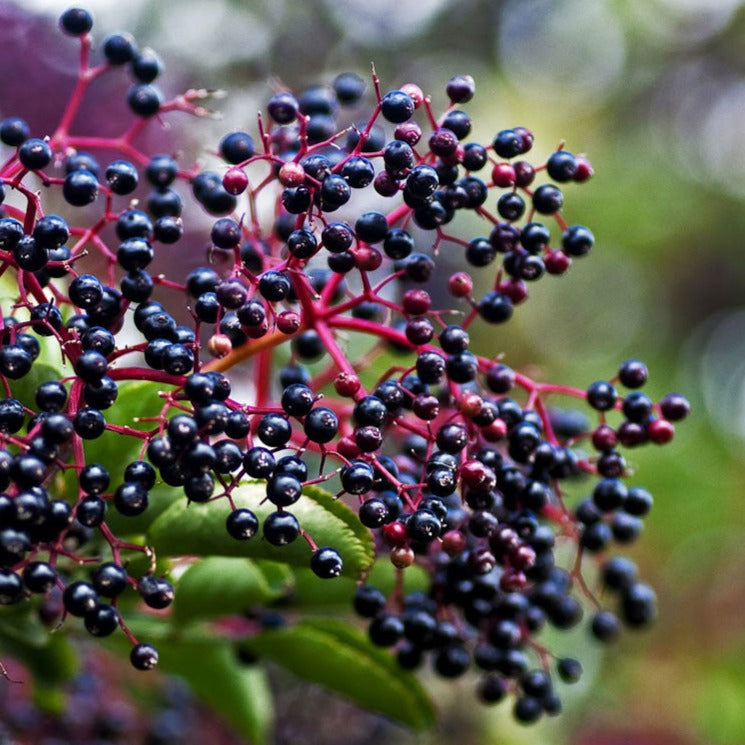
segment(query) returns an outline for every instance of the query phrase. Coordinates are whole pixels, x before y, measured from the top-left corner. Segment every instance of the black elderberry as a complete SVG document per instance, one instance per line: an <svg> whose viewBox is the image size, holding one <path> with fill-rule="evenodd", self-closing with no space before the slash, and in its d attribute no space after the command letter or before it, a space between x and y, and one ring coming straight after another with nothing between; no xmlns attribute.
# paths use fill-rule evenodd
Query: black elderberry
<svg viewBox="0 0 745 745"><path fill-rule="evenodd" d="M69 584L65 589L63 593L63 601L65 610L73 616L82 617L87 613L94 609L98 601L98 595L93 585L84 581L77 581Z"/></svg>
<svg viewBox="0 0 745 745"><path fill-rule="evenodd" d="M23 585L20 577L13 572L3 568L0 572L0 605L12 604L21 600L23 596Z"/></svg>
<svg viewBox="0 0 745 745"><path fill-rule="evenodd" d="M617 512L613 517L611 523L611 530L614 538L617 542L625 544L630 543L636 540L642 531L643 525L642 521L638 518L625 512Z"/></svg>
<svg viewBox="0 0 745 745"><path fill-rule="evenodd" d="M390 613L381 612L374 617L368 629L368 632L371 642L377 646L386 647L390 647L394 645L403 637L404 631L404 626L402 620L397 616Z"/></svg>
<svg viewBox="0 0 745 745"><path fill-rule="evenodd" d="M407 534L412 540L418 543L430 543L438 537L442 530L442 525L440 521L434 513L427 509L419 509L411 515L406 525Z"/></svg>
<svg viewBox="0 0 745 745"><path fill-rule="evenodd" d="M590 406L595 409L601 411L605 411L613 408L617 398L617 394L615 388L609 383L605 381L596 381L588 387L586 395L587 400Z"/></svg>
<svg viewBox="0 0 745 745"><path fill-rule="evenodd" d="M103 45L103 52L108 62L113 65L122 65L132 61L137 51L136 43L131 34L124 32L108 35L104 40Z"/></svg>
<svg viewBox="0 0 745 745"><path fill-rule="evenodd" d="M22 575L24 585L30 592L42 594L48 592L55 585L57 578L57 574L53 567L47 562L41 561L32 561L25 566Z"/></svg>
<svg viewBox="0 0 745 745"><path fill-rule="evenodd" d="M288 124L295 120L299 109L299 105L297 100L290 92L280 92L273 95L268 102L267 109L272 119L279 124Z"/></svg>
<svg viewBox="0 0 745 745"><path fill-rule="evenodd" d="M362 585L356 589L353 599L354 608L357 614L366 618L373 618L384 608L386 600L385 595L377 588L371 585Z"/></svg>
<svg viewBox="0 0 745 745"><path fill-rule="evenodd" d="M648 396L638 391L635 391L626 395L623 400L622 407L623 412L627 419L632 422L641 423L645 422L652 413L652 403Z"/></svg>
<svg viewBox="0 0 745 745"><path fill-rule="evenodd" d="M48 259L48 250L38 245L34 238L30 236L23 236L13 248L13 256L19 268L27 271L36 272L46 266Z"/></svg>
<svg viewBox="0 0 745 745"><path fill-rule="evenodd" d="M610 478L620 478L624 473L626 466L625 460L621 454L613 449L600 455L597 460L596 467L599 475Z"/></svg>
<svg viewBox="0 0 745 745"><path fill-rule="evenodd" d="M468 434L466 429L462 425L452 423L446 424L439 428L436 435L436 443L439 448L447 453L458 453L468 444Z"/></svg>
<svg viewBox="0 0 745 745"><path fill-rule="evenodd" d="M343 467L340 476L342 485L345 491L351 494L364 494L370 491L373 486L375 476L373 467L369 463L359 460L354 460L348 465Z"/></svg>
<svg viewBox="0 0 745 745"><path fill-rule="evenodd" d="M291 513L284 511L278 511L272 513L265 518L263 525L263 534L265 539L274 546L284 546L296 540L300 533L300 527L296 517Z"/></svg>
<svg viewBox="0 0 745 745"><path fill-rule="evenodd" d="M286 415L302 417L309 413L313 406L314 400L314 395L310 388L303 384L292 384L283 391L281 402L282 407Z"/></svg>
<svg viewBox="0 0 745 745"><path fill-rule="evenodd" d="M470 657L465 647L460 644L450 644L438 652L434 660L434 666L436 671L443 677L452 678L458 677L466 672L470 664Z"/></svg>
<svg viewBox="0 0 745 745"><path fill-rule="evenodd" d="M110 598L118 597L128 586L128 575L123 566L113 562L105 562L97 567L92 576L92 583L99 595Z"/></svg>
<svg viewBox="0 0 745 745"><path fill-rule="evenodd" d="M27 123L23 119L16 117L10 117L0 121L0 141L11 147L16 147L22 144L30 135L30 129Z"/></svg>
<svg viewBox="0 0 745 745"><path fill-rule="evenodd" d="M533 206L536 211L542 214L553 214L561 209L563 202L563 193L556 187L549 184L544 184L536 188L532 197Z"/></svg>
<svg viewBox="0 0 745 745"><path fill-rule="evenodd" d="M592 618L590 629L593 636L599 641L604 643L608 643L616 640L620 634L621 630L621 624L617 616L609 611L605 610L599 610Z"/></svg>
<svg viewBox="0 0 745 745"><path fill-rule="evenodd" d="M589 551L594 552L599 552L606 548L610 542L612 537L611 529L605 522L597 521L585 525L580 540L583 547Z"/></svg>
<svg viewBox="0 0 745 745"><path fill-rule="evenodd" d="M672 393L664 397L660 403L661 414L670 421L677 421L686 418L690 412L690 404L686 398L680 394Z"/></svg>
<svg viewBox="0 0 745 745"><path fill-rule="evenodd" d="M594 244L594 237L591 231L583 225L573 225L568 228L562 236L562 248L564 252L570 256L584 256L590 251Z"/></svg>
<svg viewBox="0 0 745 745"><path fill-rule="evenodd" d="M478 267L484 267L493 262L496 256L496 251L491 242L484 238L475 238L470 241L466 247L465 254L466 261L473 266Z"/></svg>
<svg viewBox="0 0 745 745"><path fill-rule="evenodd" d="M147 606L156 609L163 609L169 606L173 602L174 594L173 587L167 580L150 575L146 575L140 579L137 586L137 590Z"/></svg>
<svg viewBox="0 0 745 745"><path fill-rule="evenodd" d="M144 83L139 83L131 87L127 95L127 101L130 108L136 115L143 117L149 117L154 115L158 112L163 101L163 97L159 89L152 85Z"/></svg>
<svg viewBox="0 0 745 745"><path fill-rule="evenodd" d="M255 150L253 141L250 135L244 132L238 131L227 134L223 137L219 145L219 150L221 155L228 163L237 164L244 162L253 156Z"/></svg>
<svg viewBox="0 0 745 745"><path fill-rule="evenodd" d="M329 579L337 577L341 575L343 568L342 558L335 549L328 547L323 547L315 550L312 555L310 565L312 570L315 575L322 579Z"/></svg>
<svg viewBox="0 0 745 745"><path fill-rule="evenodd" d="M514 191L500 196L497 203L497 210L500 216L507 221L512 222L519 220L525 212L525 203L522 197Z"/></svg>
<svg viewBox="0 0 745 745"><path fill-rule="evenodd" d="M490 323L503 323L510 319L513 313L513 305L509 298L505 295L497 291L490 291L483 297L478 306L479 313L483 319Z"/></svg>
<svg viewBox="0 0 745 745"><path fill-rule="evenodd" d="M229 535L236 540L248 540L254 536L258 531L259 523L257 516L251 510L244 508L240 508L230 512L226 521L226 528Z"/></svg>
<svg viewBox="0 0 745 745"><path fill-rule="evenodd" d="M135 669L144 671L152 669L158 664L158 652L154 647L146 643L139 643L133 647L130 653L130 660Z"/></svg>
<svg viewBox="0 0 745 745"><path fill-rule="evenodd" d="M92 635L98 637L106 637L113 633L119 625L119 616L117 611L113 606L106 603L97 603L95 607L84 615L84 624L87 631Z"/></svg>
<svg viewBox="0 0 745 745"><path fill-rule="evenodd" d="M493 141L492 146L498 156L509 159L525 152L523 137L516 129L507 129L498 132Z"/></svg>
<svg viewBox="0 0 745 745"><path fill-rule="evenodd" d="M415 107L413 99L403 91L397 90L386 92L381 101L381 113L386 120L393 123L399 123L409 120L414 113Z"/></svg>
<svg viewBox="0 0 745 745"><path fill-rule="evenodd" d="M147 509L148 503L148 493L144 486L138 482L125 482L117 488L114 494L113 501L115 507L120 514L129 517L139 515Z"/></svg>
<svg viewBox="0 0 745 745"><path fill-rule="evenodd" d="M130 67L133 77L137 80L143 83L151 83L163 72L163 64L159 56L150 47L137 51L135 57L131 62Z"/></svg>
<svg viewBox="0 0 745 745"><path fill-rule="evenodd" d="M0 431L6 433L14 433L21 429L25 420L25 412L22 404L15 399L7 398L0 401Z"/></svg>
<svg viewBox="0 0 745 745"><path fill-rule="evenodd" d="M24 167L30 170L39 170L44 168L51 162L52 156L52 152L50 147L46 141L36 138L28 138L19 146L18 155L19 160Z"/></svg>
<svg viewBox="0 0 745 745"><path fill-rule="evenodd" d="M319 444L323 444L332 440L336 435L339 425L337 415L330 409L326 407L315 407L306 417L304 424L304 431L310 440Z"/></svg>
<svg viewBox="0 0 745 745"><path fill-rule="evenodd" d="M560 182L572 181L577 171L577 160L573 154L565 150L560 150L553 153L548 159L546 163L547 174L554 180Z"/></svg>
<svg viewBox="0 0 745 745"><path fill-rule="evenodd" d="M623 508L626 513L639 517L645 516L651 509L653 502L652 495L645 489L641 487L629 487L626 498L623 504Z"/></svg>
<svg viewBox="0 0 745 745"><path fill-rule="evenodd" d="M70 205L78 207L86 206L94 201L98 195L99 187L98 180L94 173L86 170L75 170L67 175L63 183L63 195L65 199Z"/></svg>
<svg viewBox="0 0 745 745"><path fill-rule="evenodd" d="M83 497L78 504L76 508L76 517L79 523L84 526L90 528L97 527L103 522L106 512L106 502L98 496L91 495Z"/></svg>
<svg viewBox="0 0 745 745"><path fill-rule="evenodd" d="M33 362L32 357L20 346L16 344L11 344L0 347L0 373L11 379L18 379L24 377L30 370Z"/></svg>
<svg viewBox="0 0 745 745"><path fill-rule="evenodd" d="M481 701L488 704L493 704L501 702L506 696L508 691L508 685L504 678L496 674L492 674L485 677L479 685L478 690L478 696Z"/></svg>
<svg viewBox="0 0 745 745"><path fill-rule="evenodd" d="M278 507L287 507L294 503L300 498L302 490L302 485L299 479L289 473L276 471L267 482L266 491L267 497L272 503Z"/></svg>

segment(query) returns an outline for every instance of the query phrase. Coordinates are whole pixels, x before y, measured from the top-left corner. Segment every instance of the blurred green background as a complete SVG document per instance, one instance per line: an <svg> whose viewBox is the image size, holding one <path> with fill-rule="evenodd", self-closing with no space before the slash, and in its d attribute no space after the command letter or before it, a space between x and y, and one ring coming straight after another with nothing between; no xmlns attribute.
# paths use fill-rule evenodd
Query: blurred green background
<svg viewBox="0 0 745 745"><path fill-rule="evenodd" d="M477 81L477 95L468 107L475 123L474 138L488 143L498 129L524 124L536 133L533 161L541 160L564 139L568 150L587 153L597 173L589 184L567 189L566 219L590 225L598 239L595 250L566 276L543 281L507 328L477 341L479 352L504 355L513 367L531 366L541 378L583 387L595 379L612 377L622 359L642 357L650 368L649 392L656 398L673 389L688 395L695 409L670 446L629 452L640 483L652 489L656 504L642 540L630 552L660 596L660 618L652 631L627 635L603 654L583 633L557 638L554 651L577 654L589 672L560 717L527 729L511 723L508 709L481 709L473 702L473 681L432 686L442 713L440 730L416 740L324 694L280 680L278 742L421 743L572 745L735 745L745 742L745 522L742 449L745 436L745 151L745 4L735 0L435 0L255 0L228 2L192 0L125 3L88 2L97 17L98 36L122 28L133 30L141 45L152 44L166 61L169 84L225 88L222 122L203 125L208 129L253 128L255 113L278 84L296 88L351 70L366 76L373 61L385 90L415 81L442 107L445 83L453 74L470 73ZM23 6L57 14L69 3L25 0ZM329 726L319 723L318 709L327 709Z"/></svg>

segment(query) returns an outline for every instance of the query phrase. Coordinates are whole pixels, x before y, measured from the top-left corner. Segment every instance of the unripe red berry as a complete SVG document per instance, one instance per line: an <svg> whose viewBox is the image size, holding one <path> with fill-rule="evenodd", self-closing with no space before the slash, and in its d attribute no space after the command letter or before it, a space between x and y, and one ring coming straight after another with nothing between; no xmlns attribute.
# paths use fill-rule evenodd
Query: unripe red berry
<svg viewBox="0 0 745 745"><path fill-rule="evenodd" d="M301 325L301 319L298 313L293 311L283 311L276 317L276 323L278 330L284 334L290 335L298 331Z"/></svg>
<svg viewBox="0 0 745 745"><path fill-rule="evenodd" d="M525 282L514 278L509 278L499 283L498 290L509 298L515 306L527 299L529 293Z"/></svg>
<svg viewBox="0 0 745 745"><path fill-rule="evenodd" d="M414 102L415 108L419 108L424 101L424 94L422 90L417 84L407 83L401 87L401 90L409 96L412 100Z"/></svg>
<svg viewBox="0 0 745 745"><path fill-rule="evenodd" d="M220 358L225 356L232 351L232 344L229 337L223 334L214 334L208 341L208 351L213 357Z"/></svg>
<svg viewBox="0 0 745 745"><path fill-rule="evenodd" d="M353 397L361 387L361 382L357 376L343 370L342 372L338 373L334 380L334 386L335 390L340 396L349 397Z"/></svg>
<svg viewBox="0 0 745 745"><path fill-rule="evenodd" d="M502 188L508 188L514 186L516 181L516 175L514 166L509 163L498 163L493 167L492 174L492 179L495 185Z"/></svg>
<svg viewBox="0 0 745 745"><path fill-rule="evenodd" d="M381 252L370 246L361 246L354 252L355 260L355 264L358 269L362 271L374 271L381 266L383 259Z"/></svg>
<svg viewBox="0 0 745 745"><path fill-rule="evenodd" d="M448 281L448 288L451 295L458 298L468 297L471 293L473 289L473 281L469 274L462 272L452 274Z"/></svg>
<svg viewBox="0 0 745 745"><path fill-rule="evenodd" d="M647 432L650 440L659 445L668 443L673 439L674 433L674 425L666 419L654 419L647 424Z"/></svg>
<svg viewBox="0 0 745 745"><path fill-rule="evenodd" d="M418 123L412 120L410 120L397 125L394 131L394 139L406 142L412 147L418 143L422 135L422 130Z"/></svg>
<svg viewBox="0 0 745 745"><path fill-rule="evenodd" d="M359 448L355 442L354 439L348 436L342 436L337 443L337 450L340 455L350 460L357 458L360 454Z"/></svg>
<svg viewBox="0 0 745 745"><path fill-rule="evenodd" d="M481 428L481 433L484 438L485 439L490 442L495 442L504 438L507 434L508 429L507 425L503 420L498 418L485 427Z"/></svg>
<svg viewBox="0 0 745 745"><path fill-rule="evenodd" d="M524 573L515 569L507 568L502 574L499 582L500 588L505 592L514 592L523 589L527 584L527 579Z"/></svg>
<svg viewBox="0 0 745 745"><path fill-rule="evenodd" d="M306 177L306 173L304 169L300 164L292 162L282 164L278 174L278 179L283 186L288 187L296 187L304 183Z"/></svg>
<svg viewBox="0 0 745 745"><path fill-rule="evenodd" d="M249 181L247 176L243 169L236 167L231 168L224 174L222 182L223 187L229 194L236 195L243 193L248 186Z"/></svg>
<svg viewBox="0 0 745 745"><path fill-rule="evenodd" d="M594 175L594 171L590 162L584 155L577 155L576 160L577 167L573 179L576 182L583 182L589 180Z"/></svg>
<svg viewBox="0 0 745 745"><path fill-rule="evenodd" d="M600 451L612 450L617 444L618 440L615 430L610 426L606 424L601 424L592 432L592 443L594 448Z"/></svg>
<svg viewBox="0 0 745 745"><path fill-rule="evenodd" d="M407 536L406 527L400 522L396 521L383 526L382 530L384 538L390 545L397 546L401 546L405 544L407 540Z"/></svg>
<svg viewBox="0 0 745 745"><path fill-rule="evenodd" d="M409 567L414 563L415 557L414 551L410 548L405 546L398 546L391 549L390 558L391 562L396 568L401 569Z"/></svg>
<svg viewBox="0 0 745 745"><path fill-rule="evenodd" d="M459 411L470 418L475 417L483 410L483 400L481 396L474 392L465 392L461 397L459 404Z"/></svg>
<svg viewBox="0 0 745 745"><path fill-rule="evenodd" d="M560 275L566 272L571 264L571 258L562 251L560 250L549 250L544 257L544 264L548 273L554 275Z"/></svg>
<svg viewBox="0 0 745 745"><path fill-rule="evenodd" d="M402 306L405 313L415 316L421 315L427 312L431 306L431 299L429 294L426 290L420 289L410 289L405 292L402 301Z"/></svg>
<svg viewBox="0 0 745 745"><path fill-rule="evenodd" d="M445 533L442 537L442 548L445 553L452 557L458 555L466 548L467 540L464 534L459 530L452 530Z"/></svg>

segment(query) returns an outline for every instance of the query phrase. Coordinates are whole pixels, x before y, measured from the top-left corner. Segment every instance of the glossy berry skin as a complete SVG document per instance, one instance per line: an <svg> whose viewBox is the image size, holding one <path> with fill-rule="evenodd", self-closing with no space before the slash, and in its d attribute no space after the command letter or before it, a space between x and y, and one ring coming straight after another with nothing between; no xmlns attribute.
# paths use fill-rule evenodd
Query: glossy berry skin
<svg viewBox="0 0 745 745"><path fill-rule="evenodd" d="M92 583L99 595L109 598L115 598L125 591L128 586L128 576L126 570L121 565L111 562L101 564L92 575Z"/></svg>
<svg viewBox="0 0 745 745"><path fill-rule="evenodd" d="M286 90L272 95L257 128L227 132L202 148L223 161L211 171L189 161L177 139L163 139L165 152L152 152L152 136L173 112L204 114L199 90L166 100L155 84L164 67L158 56L125 32L91 41L91 14L72 8L60 17L60 28L80 50L78 84L58 130L43 139L17 116L0 121L0 140L8 150L0 179L0 201L14 197L0 221L8 315L0 324L0 440L0 604L18 603L34 595L46 620L60 593L65 614L78 616L91 636L108 636L122 625L136 669L154 668L158 652L127 631L132 607L166 611L179 592L161 572L175 556L152 557L140 532L167 500L177 509L218 514L228 541L254 540L278 555L294 541L316 577L329 580L350 571L307 513L324 487L346 503L371 536L376 559L397 571L390 598L370 585L357 588L353 603L375 645L389 648L403 669L429 666L443 678L458 678L473 664L483 672L477 695L488 704L510 697L515 718L526 723L561 710L548 670L535 669L536 636L545 628L570 629L581 621L580 580L568 565L575 550L597 561L606 610L593 614L589 632L607 639L618 626L644 626L656 615L655 595L632 564L612 552L639 537L653 498L643 487L627 483L626 448L665 444L691 407L676 393L659 402L639 392L648 370L633 358L585 390L537 381L502 362L500 340L484 354L484 326L509 322L546 274L561 275L595 246L590 228L563 220L563 194L593 174L588 159L559 148L542 163L527 162L534 135L522 125L500 130L488 142L467 141L477 130L465 105L476 93L472 77L458 74L444 88L451 105L436 113L437 97L410 83L364 98L365 80L350 72L294 95ZM97 75L120 76L125 116L118 132L78 132L77 103ZM576 502L562 509L563 481L591 474ZM576 660L561 658L554 674L572 683L582 671ZM249 623L271 628L279 615L251 607ZM408 591L411 571L420 574L421 591ZM89 45L100 58L86 69Z"/></svg>
<svg viewBox="0 0 745 745"><path fill-rule="evenodd" d="M335 549L328 547L324 547L315 550L312 556L310 565L312 570L315 575L322 579L331 579L341 575L343 568L343 563L340 555Z"/></svg>
<svg viewBox="0 0 745 745"><path fill-rule="evenodd" d="M383 97L381 103L381 112L385 119L393 123L400 123L410 119L414 112L415 107L414 102L407 94L399 90L394 90L386 93Z"/></svg>
<svg viewBox="0 0 745 745"><path fill-rule="evenodd" d="M115 608L109 604L99 603L91 610L86 613L84 617L84 624L87 631L92 635L98 637L105 637L110 635L115 631L119 624L119 616Z"/></svg>
<svg viewBox="0 0 745 745"><path fill-rule="evenodd" d="M152 645L145 643L139 643L133 647L130 653L130 661L135 669L144 671L153 669L158 664L158 652Z"/></svg>
<svg viewBox="0 0 745 745"><path fill-rule="evenodd" d="M38 170L46 167L51 162L52 156L52 151L48 144L43 140L36 138L28 138L20 146L18 152L19 159L23 166L31 170Z"/></svg>
<svg viewBox="0 0 745 745"><path fill-rule="evenodd" d="M140 580L137 586L137 590L146 605L152 608L159 609L163 609L169 606L173 602L174 592L172 585L164 579L151 576L143 576Z"/></svg>
<svg viewBox="0 0 745 745"><path fill-rule="evenodd" d="M146 510L148 505L148 496L147 491L141 483L137 482L124 482L115 492L113 502L115 507L120 514L129 517L137 516Z"/></svg>
<svg viewBox="0 0 745 745"><path fill-rule="evenodd" d="M606 411L613 408L617 398L617 394L614 387L611 384L604 381L597 381L590 386L587 390L587 400L590 406L600 411Z"/></svg>
<svg viewBox="0 0 745 745"><path fill-rule="evenodd" d="M259 522L257 516L252 511L245 508L240 508L230 512L226 521L226 528L229 535L236 540L248 540L256 534L259 528Z"/></svg>
<svg viewBox="0 0 745 745"><path fill-rule="evenodd" d="M274 546L284 546L296 540L299 535L300 527L296 517L288 512L283 511L281 512L274 512L267 516L263 524L263 534L265 539Z"/></svg>
<svg viewBox="0 0 745 745"><path fill-rule="evenodd" d="M30 591L34 593L46 593L54 586L58 575L49 563L40 561L34 561L27 564L23 571L22 577L25 587Z"/></svg>
<svg viewBox="0 0 745 745"><path fill-rule="evenodd" d="M98 596L93 586L89 583L81 581L77 581L68 585L63 592L63 601L65 609L70 615L81 617L95 608Z"/></svg>

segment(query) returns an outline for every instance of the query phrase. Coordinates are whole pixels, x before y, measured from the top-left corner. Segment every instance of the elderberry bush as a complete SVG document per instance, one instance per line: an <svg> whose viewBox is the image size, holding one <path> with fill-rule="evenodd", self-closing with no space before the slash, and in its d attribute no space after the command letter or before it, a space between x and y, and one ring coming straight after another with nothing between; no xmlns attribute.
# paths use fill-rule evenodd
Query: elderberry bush
<svg viewBox="0 0 745 745"><path fill-rule="evenodd" d="M588 159L561 146L544 161L530 160L534 134L522 125L501 129L487 142L472 141L467 105L477 92L471 76L455 75L444 86L448 103L438 115L431 97L411 82L389 90L349 72L300 92L276 91L249 132L232 131L210 146L217 163L209 167L141 149L141 134L179 112L203 117L202 90L167 99L156 85L163 62L126 32L108 35L93 48L91 14L73 8L60 16L60 30L79 51L79 77L64 109L46 131L31 131L20 110L2 120L0 251L3 296L0 335L0 599L13 623L42 622L123 641L135 669L152 670L163 647L171 669L185 675L178 645L197 641L178 632L185 626L250 660L262 655L313 678L298 658L320 646L349 648L388 685L414 690L408 671L426 664L447 679L472 671L477 698L491 704L510 698L516 720L527 723L561 711L560 686L580 679L581 661L552 655L539 639L546 626L564 631L584 622L597 641L608 642L655 619L655 594L623 551L639 537L653 497L629 472L624 453L631 448L667 444L690 409L677 392L655 402L642 391L649 373L641 360L625 360L605 379L574 386L538 381L513 368L497 334L486 355L471 349L471 331L507 323L529 296L592 252L592 229L565 218L564 194L594 174ZM76 134L77 115L94 79L128 75L131 118L116 137ZM367 623L367 638L335 618L321 624L300 619L286 588L323 606L325 587L318 579L358 583L346 600ZM409 699L409 711L320 672L318 680L415 727L427 723L426 700ZM264 608L281 601L292 624ZM427 292L438 279L447 285L447 297ZM419 589L404 590L415 573Z"/></svg>

